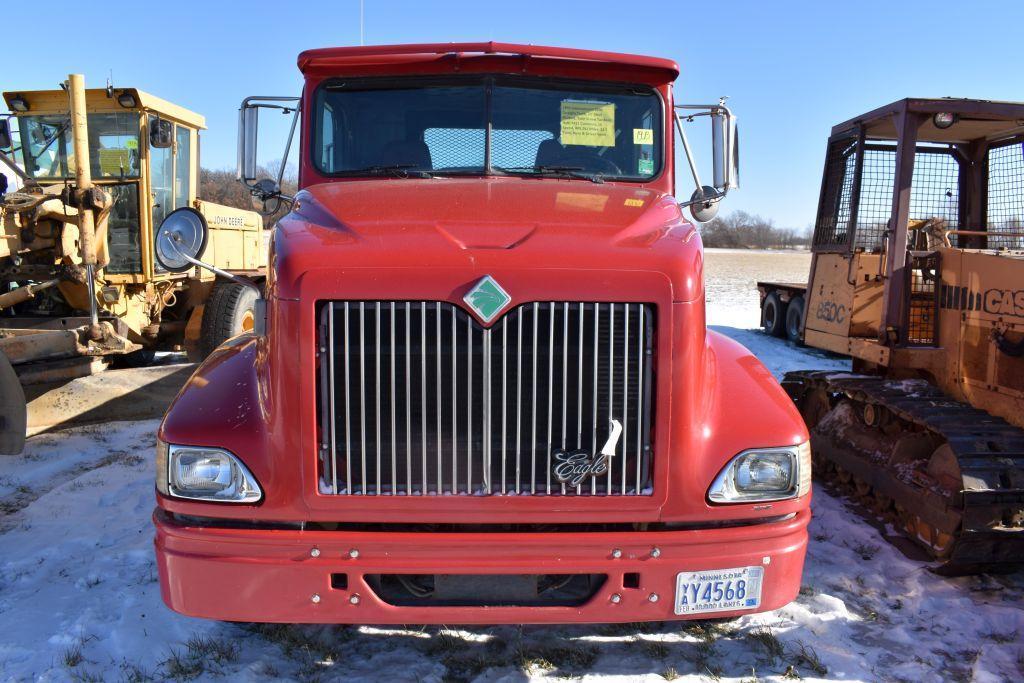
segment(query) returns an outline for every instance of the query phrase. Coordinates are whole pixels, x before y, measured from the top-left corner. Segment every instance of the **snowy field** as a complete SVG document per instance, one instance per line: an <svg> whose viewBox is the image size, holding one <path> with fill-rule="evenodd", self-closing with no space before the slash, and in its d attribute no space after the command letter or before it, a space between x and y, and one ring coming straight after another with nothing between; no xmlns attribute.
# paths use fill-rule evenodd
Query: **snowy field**
<svg viewBox="0 0 1024 683"><path fill-rule="evenodd" d="M816 487L810 546L801 594L796 602L775 612L728 621L553 627L408 628L271 626L212 623L173 615L161 602L151 544L153 421L75 429L32 438L23 457L0 457L0 680L23 681L273 680L520 681L536 679L684 680L804 680L1001 681L1024 678L1024 574L950 579L934 576L924 564L907 559L836 499ZM776 374L798 367L844 368L844 362L799 349L747 329L758 325L755 279L797 280L805 275L809 258L806 254L708 252L709 323L753 349Z"/></svg>

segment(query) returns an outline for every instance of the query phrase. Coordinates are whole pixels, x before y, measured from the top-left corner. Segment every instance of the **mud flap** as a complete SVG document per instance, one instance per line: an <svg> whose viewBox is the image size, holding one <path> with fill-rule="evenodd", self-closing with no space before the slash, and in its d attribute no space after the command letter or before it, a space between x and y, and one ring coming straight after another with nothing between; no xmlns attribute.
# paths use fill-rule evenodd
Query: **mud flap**
<svg viewBox="0 0 1024 683"><path fill-rule="evenodd" d="M0 454L7 455L15 455L21 453L24 447L26 435L27 411L27 405L24 393L19 379L5 354L0 351Z"/></svg>

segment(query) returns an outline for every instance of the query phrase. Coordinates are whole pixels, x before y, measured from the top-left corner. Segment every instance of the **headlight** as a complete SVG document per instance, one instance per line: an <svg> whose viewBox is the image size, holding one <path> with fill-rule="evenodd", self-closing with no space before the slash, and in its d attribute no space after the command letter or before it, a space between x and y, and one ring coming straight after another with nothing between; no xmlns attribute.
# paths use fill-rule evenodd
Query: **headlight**
<svg viewBox="0 0 1024 683"><path fill-rule="evenodd" d="M777 501L800 497L809 492L811 483L811 463L809 442L792 447L747 450L734 457L716 478L708 492L709 501L717 503L735 503Z"/></svg>
<svg viewBox="0 0 1024 683"><path fill-rule="evenodd" d="M158 491L167 496L195 500L240 503L255 503L261 499L262 492L254 476L236 456L225 450L216 448L169 445L157 440L157 473L156 482Z"/></svg>

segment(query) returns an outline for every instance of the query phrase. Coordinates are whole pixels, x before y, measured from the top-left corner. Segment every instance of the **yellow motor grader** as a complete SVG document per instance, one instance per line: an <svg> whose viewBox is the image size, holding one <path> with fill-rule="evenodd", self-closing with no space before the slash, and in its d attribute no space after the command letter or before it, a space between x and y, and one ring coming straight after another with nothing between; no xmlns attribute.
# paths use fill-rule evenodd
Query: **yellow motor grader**
<svg viewBox="0 0 1024 683"><path fill-rule="evenodd" d="M818 475L832 481L925 548L946 570L962 572L1024 560L1024 104L948 98L902 100L834 126L828 145L813 242L809 284L760 282L764 331L853 358L853 373L801 371L788 373L783 382L811 428Z"/></svg>
<svg viewBox="0 0 1024 683"><path fill-rule="evenodd" d="M198 200L199 133L205 126L204 117L134 88L85 89L82 76L72 74L60 90L3 93L11 113L0 119L0 161L6 172L0 179L0 453L20 453L25 438L26 406L23 387L64 382L97 372L111 365L145 365L160 350L185 350L193 360L202 357L226 339L251 327L255 290L232 279L240 275L259 281L266 270L262 220L257 213ZM208 242L200 246L205 259L222 270L218 276L197 268L181 273L164 271L153 256L153 232L167 214L185 207L208 227Z"/></svg>

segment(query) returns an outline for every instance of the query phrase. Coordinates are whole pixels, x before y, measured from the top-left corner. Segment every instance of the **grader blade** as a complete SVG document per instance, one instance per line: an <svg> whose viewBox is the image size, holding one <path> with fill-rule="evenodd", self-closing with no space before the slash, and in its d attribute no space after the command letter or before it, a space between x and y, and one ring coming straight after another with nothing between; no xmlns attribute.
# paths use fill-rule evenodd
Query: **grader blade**
<svg viewBox="0 0 1024 683"><path fill-rule="evenodd" d="M0 455L15 455L20 453L24 447L26 435L27 411L25 395L18 377L5 354L0 353Z"/></svg>

